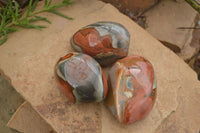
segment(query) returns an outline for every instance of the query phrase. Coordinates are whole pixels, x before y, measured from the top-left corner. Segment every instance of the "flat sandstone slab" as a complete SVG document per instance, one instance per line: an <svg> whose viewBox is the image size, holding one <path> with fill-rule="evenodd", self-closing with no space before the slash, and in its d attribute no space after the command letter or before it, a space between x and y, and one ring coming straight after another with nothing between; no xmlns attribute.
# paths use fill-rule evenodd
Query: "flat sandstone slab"
<svg viewBox="0 0 200 133"><path fill-rule="evenodd" d="M24 102L17 110L8 123L7 126L16 130L20 132L27 133L56 133L52 130L51 126L46 123L38 114L32 107L28 102Z"/></svg>
<svg viewBox="0 0 200 133"><path fill-rule="evenodd" d="M173 123L173 130L177 131L187 128L187 132L198 132L199 128L200 118L198 111L200 110L200 102L198 98L200 97L200 84L196 78L196 74L177 56L174 53L163 46L155 39L130 19L118 12L119 11L109 4L94 0L76 0L72 6L60 9L60 11L73 17L74 17L74 20L69 20L50 14L42 14L51 20L52 24L41 32L37 30L20 29L20 32L17 32L10 35L8 40L4 45L0 46L0 70L10 81L14 87L33 107L41 116L46 122L50 124L56 132L61 133L81 132L102 133L106 132L111 133L119 132L136 133L145 133L143 132L153 133L160 130L166 130L162 125L168 120ZM129 30L131 37L129 53L130 55L137 54L145 57L152 63L155 69L157 78L158 92L157 99L152 111L147 118L132 125L127 126L119 124L106 107L102 103L98 103L77 105L68 104L67 99L60 92L55 81L54 70L55 64L60 57L73 50L70 45L70 38L77 30L84 26L98 21L110 21L117 22L123 25Z"/></svg>
<svg viewBox="0 0 200 133"><path fill-rule="evenodd" d="M147 23L148 27L146 30L150 33L156 38L163 42L166 45L170 47L177 53L180 49L179 58L180 56L183 60L189 59L193 56L195 52L195 48L191 47L190 44L192 40L192 34L194 29L186 28L189 27L194 27L195 25L195 19L198 13L198 12L191 7L186 1L181 1L177 2L172 0L164 0L159 2L159 3L144 14L147 18ZM184 29L177 29L181 27L187 27Z"/></svg>

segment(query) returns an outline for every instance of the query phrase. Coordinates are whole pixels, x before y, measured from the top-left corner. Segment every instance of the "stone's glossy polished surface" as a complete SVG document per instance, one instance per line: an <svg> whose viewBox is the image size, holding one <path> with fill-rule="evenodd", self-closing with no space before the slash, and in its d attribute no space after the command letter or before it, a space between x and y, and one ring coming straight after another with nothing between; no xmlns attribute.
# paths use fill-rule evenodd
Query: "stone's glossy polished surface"
<svg viewBox="0 0 200 133"><path fill-rule="evenodd" d="M125 27L118 23L110 22L96 22L98 23L91 24L81 29L74 34L71 40L71 44L72 46L76 51L85 53L93 57L103 66L108 66L112 64L119 59L124 57L128 55L128 51L129 47L130 37L129 33Z"/></svg>
<svg viewBox="0 0 200 133"><path fill-rule="evenodd" d="M73 103L90 102L99 102L103 100L106 97L108 88L107 85L107 81L103 71L98 63L91 57L85 54L74 53L70 53L63 57L57 62L55 71L57 80L60 88L63 93L68 97L69 101Z"/></svg>
<svg viewBox="0 0 200 133"><path fill-rule="evenodd" d="M143 58L144 57L136 56L129 56L127 57L122 59L115 63L113 67L111 69L109 75L109 82L110 88L108 96L106 100L106 103L112 112L117 118L120 123L129 124L133 123L145 117L151 110L154 104L156 96L156 78L155 76L153 67L150 62Z"/></svg>

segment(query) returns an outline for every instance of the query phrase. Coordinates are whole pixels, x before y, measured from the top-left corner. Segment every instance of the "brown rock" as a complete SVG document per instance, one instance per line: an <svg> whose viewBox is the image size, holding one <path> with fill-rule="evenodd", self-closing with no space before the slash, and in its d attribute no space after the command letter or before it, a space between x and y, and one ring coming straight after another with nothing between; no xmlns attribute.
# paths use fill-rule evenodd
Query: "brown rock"
<svg viewBox="0 0 200 133"><path fill-rule="evenodd" d="M102 1L110 3L120 10L121 12L126 14L127 15L132 18L135 18L133 17L142 13L146 10L153 6L154 5L159 1L157 0L141 0L143 1L139 0L122 0L124 1L120 0L102 0Z"/></svg>
<svg viewBox="0 0 200 133"><path fill-rule="evenodd" d="M54 15L42 14L52 21L52 25L42 31L22 29L18 32L11 34L7 42L0 47L0 69L3 74L7 76L14 87L33 107L42 117L48 123L59 133L80 132L105 133L103 132L113 133L117 132L138 133L152 133L156 131L169 115L173 112L177 112L182 115L185 122L191 125L187 132L198 131L199 129L200 117L195 117L181 111L178 104L182 104L180 98L188 102L197 99L197 93L199 95L200 85L193 70L171 51L167 49L159 42L126 16L119 13L114 7L109 4L105 4L99 1L93 0L75 1L72 7L63 8L59 10L65 14L69 14L75 19L72 21ZM77 30L86 25L102 20L107 21L112 21L117 22L123 25L129 30L131 37L130 44L129 55L137 54L142 56L149 60L155 68L157 80L157 99L151 113L143 120L129 126L122 125L118 123L106 107L102 104L92 104L74 105L68 104L68 102L64 95L60 93L55 81L54 68L56 61L62 56L69 52L73 51L69 42L71 37ZM185 109L192 112L196 112L200 103L195 104L186 104ZM184 128L179 125L176 126L181 129ZM190 122L193 120L194 124ZM187 119L192 119L188 121Z"/></svg>
<svg viewBox="0 0 200 133"><path fill-rule="evenodd" d="M184 0L173 0L175 1L181 3L179 2L184 2Z"/></svg>
<svg viewBox="0 0 200 133"><path fill-rule="evenodd" d="M21 132L26 133L55 133L51 127L51 126L46 123L38 114L31 106L29 103L25 102L18 108L18 109L12 117L10 121L8 122L7 126Z"/></svg>
<svg viewBox="0 0 200 133"><path fill-rule="evenodd" d="M193 29L189 29L186 27L194 27L194 23L196 15L198 14L188 3L184 2L177 2L170 0L164 0L144 14L147 18L147 23L148 27L146 30L152 34L153 36L159 40L169 48L176 52L180 52L178 55L183 59L185 60L190 58L194 55L195 51L195 48L191 47L190 44L192 39L192 35Z"/></svg>
<svg viewBox="0 0 200 133"><path fill-rule="evenodd" d="M194 62L193 67L197 74L198 78L199 81L200 79L200 52L198 52L198 53L194 58Z"/></svg>
<svg viewBox="0 0 200 133"><path fill-rule="evenodd" d="M198 48L196 49L200 49L200 14L198 14L195 21L195 28L193 32L193 36L192 41L190 45L193 47Z"/></svg>

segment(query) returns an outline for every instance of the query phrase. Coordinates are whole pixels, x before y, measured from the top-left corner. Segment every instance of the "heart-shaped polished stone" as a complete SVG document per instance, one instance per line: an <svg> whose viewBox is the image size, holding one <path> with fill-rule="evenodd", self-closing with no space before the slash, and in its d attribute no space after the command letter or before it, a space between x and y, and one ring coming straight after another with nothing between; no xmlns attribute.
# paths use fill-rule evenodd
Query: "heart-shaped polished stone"
<svg viewBox="0 0 200 133"><path fill-rule="evenodd" d="M129 33L126 28L122 25L118 23L112 22L96 22L98 23L91 24L85 27L84 27L76 32L71 39L71 44L74 49L79 52L82 52L91 56L97 60L102 66L108 66L112 64L119 59L120 59L128 55L128 51L129 47L130 37Z"/></svg>
<svg viewBox="0 0 200 133"><path fill-rule="evenodd" d="M59 87L64 94L64 95L68 97L69 101L73 103L90 102L99 102L103 100L106 97L108 88L107 85L107 81L103 71L99 64L91 57L85 54L77 53L70 53L65 56L59 59L59 60L56 65L55 71L57 80L58 81Z"/></svg>
<svg viewBox="0 0 200 133"><path fill-rule="evenodd" d="M156 78L155 76L153 67L149 61L140 56L129 56L127 57L122 59L116 62L112 67L109 73L109 91L108 96L106 100L106 104L107 104L109 108L120 123L129 124L133 123L147 116L151 110L154 104L156 96Z"/></svg>

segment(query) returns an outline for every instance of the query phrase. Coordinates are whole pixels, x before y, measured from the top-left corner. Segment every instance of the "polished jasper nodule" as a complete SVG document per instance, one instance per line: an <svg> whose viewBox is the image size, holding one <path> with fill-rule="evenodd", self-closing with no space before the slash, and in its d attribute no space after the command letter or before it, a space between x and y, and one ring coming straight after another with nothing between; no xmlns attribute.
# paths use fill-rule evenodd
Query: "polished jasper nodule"
<svg viewBox="0 0 200 133"><path fill-rule="evenodd" d="M152 108L154 104L156 96L156 79L153 67L149 61L140 56L129 56L127 57L122 59L115 63L114 65L111 69L109 73L109 86L110 86L107 99L106 98L106 103L111 111L118 120L120 123L129 124L133 123L143 118L148 115Z"/></svg>
<svg viewBox="0 0 200 133"><path fill-rule="evenodd" d="M105 22L101 21L103 22L98 22L93 24L87 25L89 26L84 27L75 33L71 39L71 44L74 49L79 52L82 52L91 56L97 60L102 66L108 66L110 65L119 59L120 59L128 55L128 51L129 47L130 37L129 33L125 27L118 23L112 22Z"/></svg>
<svg viewBox="0 0 200 133"><path fill-rule="evenodd" d="M69 101L73 103L90 102L99 102L103 100L106 97L108 88L107 85L107 81L103 71L99 64L91 57L85 54L74 53L70 53L63 57L57 62L55 71L57 80L59 87L64 94L64 95L68 97Z"/></svg>

